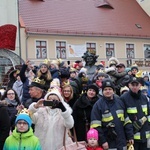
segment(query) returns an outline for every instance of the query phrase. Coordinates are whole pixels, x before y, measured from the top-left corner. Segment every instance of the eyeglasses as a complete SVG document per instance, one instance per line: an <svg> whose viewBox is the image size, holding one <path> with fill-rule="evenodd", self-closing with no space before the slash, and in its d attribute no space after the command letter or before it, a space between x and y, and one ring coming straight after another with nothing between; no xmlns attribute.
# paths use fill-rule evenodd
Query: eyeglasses
<svg viewBox="0 0 150 150"><path fill-rule="evenodd" d="M72 92L69 90L64 90L63 92L68 93Z"/></svg>
<svg viewBox="0 0 150 150"><path fill-rule="evenodd" d="M21 125L28 125L28 123L26 122L22 122L18 121L17 124L19 125L23 124Z"/></svg>
<svg viewBox="0 0 150 150"><path fill-rule="evenodd" d="M7 93L7 95L15 95L15 93Z"/></svg>

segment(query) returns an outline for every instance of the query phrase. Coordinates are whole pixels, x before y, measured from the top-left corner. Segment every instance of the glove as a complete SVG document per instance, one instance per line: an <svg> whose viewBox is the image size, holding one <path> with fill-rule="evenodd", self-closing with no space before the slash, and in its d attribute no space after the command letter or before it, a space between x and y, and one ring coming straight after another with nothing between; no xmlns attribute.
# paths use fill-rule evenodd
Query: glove
<svg viewBox="0 0 150 150"><path fill-rule="evenodd" d="M142 127L146 121L147 119L144 115L142 118L133 122L133 125L134 133L137 133Z"/></svg>
<svg viewBox="0 0 150 150"><path fill-rule="evenodd" d="M53 100L53 104L52 109L57 108L58 108L62 110L63 113L64 111L65 113L66 109L62 103L63 102L61 102L57 100Z"/></svg>
<svg viewBox="0 0 150 150"><path fill-rule="evenodd" d="M106 126L108 129L108 135L107 135L110 140L115 140L117 138L117 134L115 130L115 124L111 122Z"/></svg>
<svg viewBox="0 0 150 150"><path fill-rule="evenodd" d="M137 120L133 122L133 126L134 134L138 132L142 127L142 123L138 120Z"/></svg>

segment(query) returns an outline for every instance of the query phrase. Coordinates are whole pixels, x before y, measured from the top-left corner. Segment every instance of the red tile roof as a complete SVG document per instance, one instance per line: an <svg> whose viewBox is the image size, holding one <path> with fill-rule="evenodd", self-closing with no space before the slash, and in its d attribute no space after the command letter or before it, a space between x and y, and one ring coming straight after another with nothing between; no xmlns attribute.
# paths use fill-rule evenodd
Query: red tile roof
<svg viewBox="0 0 150 150"><path fill-rule="evenodd" d="M26 31L32 33L56 34L74 35L101 36L110 36L129 37L150 38L150 18L143 10L135 0L76 0L47 0L43 1L27 0L18 1L20 6L19 10L20 14L26 28ZM140 24L141 28L137 28L136 24ZM104 2L104 5L101 3Z"/></svg>

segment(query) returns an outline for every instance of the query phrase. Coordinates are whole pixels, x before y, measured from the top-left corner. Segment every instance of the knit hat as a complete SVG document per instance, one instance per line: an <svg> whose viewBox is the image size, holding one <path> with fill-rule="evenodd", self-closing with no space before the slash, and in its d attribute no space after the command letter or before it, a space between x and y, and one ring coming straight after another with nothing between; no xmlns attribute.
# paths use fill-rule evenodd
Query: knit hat
<svg viewBox="0 0 150 150"><path fill-rule="evenodd" d="M109 67L112 67L110 66L115 65L115 67L118 63L119 65L119 62L117 58L113 57L111 57L108 62Z"/></svg>
<svg viewBox="0 0 150 150"><path fill-rule="evenodd" d="M92 84L88 86L87 89L87 90L92 89L96 92L97 95L99 93L99 89L98 88L95 84Z"/></svg>
<svg viewBox="0 0 150 150"><path fill-rule="evenodd" d="M63 96L62 98L61 94L58 89L54 89L52 90L45 95L44 99L45 99L46 101L49 96L50 95L54 95L59 96L57 97L61 100L59 101L63 101Z"/></svg>
<svg viewBox="0 0 150 150"><path fill-rule="evenodd" d="M121 94L126 91L129 91L129 88L126 86L122 87L121 86L120 92Z"/></svg>
<svg viewBox="0 0 150 150"><path fill-rule="evenodd" d="M40 63L39 68L43 67L41 66L47 66L45 67L49 68L48 64L44 63Z"/></svg>
<svg viewBox="0 0 150 150"><path fill-rule="evenodd" d="M27 122L29 127L31 127L32 121L30 117L28 116L30 115L24 114L19 114L16 119L15 121L15 125L19 120L23 120Z"/></svg>
<svg viewBox="0 0 150 150"><path fill-rule="evenodd" d="M131 67L131 72L134 68L135 69L138 71L139 70L137 64L133 64Z"/></svg>
<svg viewBox="0 0 150 150"><path fill-rule="evenodd" d="M105 89L103 88L110 87L114 90L115 90L115 87L111 79L107 79L107 78L103 80L102 85L102 91Z"/></svg>
<svg viewBox="0 0 150 150"><path fill-rule="evenodd" d="M67 80L70 76L70 73L68 68L61 68L60 71L60 78L67 78Z"/></svg>
<svg viewBox="0 0 150 150"><path fill-rule="evenodd" d="M98 131L95 129L91 128L87 133L87 140L88 140L92 138L96 139L97 141L98 139Z"/></svg>
<svg viewBox="0 0 150 150"><path fill-rule="evenodd" d="M104 78L109 78L109 75L104 72L104 70L99 70L97 75L96 78L100 77L101 76L106 77Z"/></svg>

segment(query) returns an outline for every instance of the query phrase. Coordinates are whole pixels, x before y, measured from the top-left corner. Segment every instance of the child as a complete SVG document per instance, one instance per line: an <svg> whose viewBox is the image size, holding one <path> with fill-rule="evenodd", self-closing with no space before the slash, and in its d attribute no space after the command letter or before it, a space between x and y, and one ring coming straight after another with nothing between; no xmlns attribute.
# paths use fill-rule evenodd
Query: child
<svg viewBox="0 0 150 150"><path fill-rule="evenodd" d="M87 150L103 150L103 148L99 146L98 145L98 131L96 129L92 129L92 127L87 133L87 139L88 145L87 146Z"/></svg>
<svg viewBox="0 0 150 150"><path fill-rule="evenodd" d="M16 149L25 150L41 150L41 147L38 139L35 135L34 137L33 131L31 127L32 122L30 117L28 116L30 115L24 114L19 114L16 119L15 121L16 127L13 131L12 135L9 136L6 140L4 145L3 150L18 150Z"/></svg>

